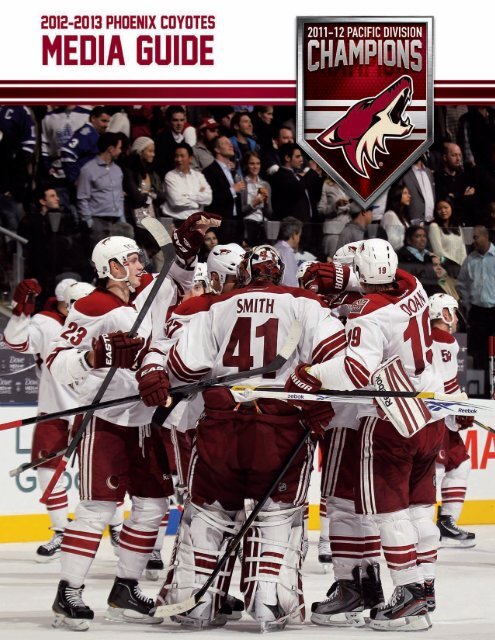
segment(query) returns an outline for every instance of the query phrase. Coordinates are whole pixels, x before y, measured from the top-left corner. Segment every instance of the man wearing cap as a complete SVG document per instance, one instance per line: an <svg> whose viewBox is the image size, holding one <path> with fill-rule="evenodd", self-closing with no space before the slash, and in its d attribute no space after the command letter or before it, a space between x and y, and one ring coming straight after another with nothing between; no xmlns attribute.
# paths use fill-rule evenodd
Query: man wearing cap
<svg viewBox="0 0 495 640"><path fill-rule="evenodd" d="M376 225L373 226L378 228L372 230L376 233L370 232L370 226L373 221L372 211L376 208L376 205L368 205L365 209L355 201L351 199L349 214L352 220L346 224L338 239L336 250L349 243L353 243L374 237L380 237L387 240L386 234L382 228Z"/></svg>
<svg viewBox="0 0 495 640"><path fill-rule="evenodd" d="M197 142L193 148L193 161L191 167L193 169L201 171L211 164L215 159L211 149L211 144L219 135L219 125L212 117L202 118L201 123L197 129Z"/></svg>

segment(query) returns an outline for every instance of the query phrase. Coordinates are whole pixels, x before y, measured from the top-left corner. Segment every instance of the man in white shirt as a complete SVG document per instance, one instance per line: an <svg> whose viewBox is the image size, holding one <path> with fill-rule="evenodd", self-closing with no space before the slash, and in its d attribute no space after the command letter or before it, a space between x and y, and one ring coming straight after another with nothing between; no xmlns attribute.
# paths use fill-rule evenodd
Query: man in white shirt
<svg viewBox="0 0 495 640"><path fill-rule="evenodd" d="M191 169L191 164L193 160L193 152L191 146L186 143L180 143L176 146L174 160L175 168L166 174L165 179L166 200L162 206L163 215L178 220L184 220L191 214L203 211L204 207L210 204L212 200L212 190L202 173Z"/></svg>

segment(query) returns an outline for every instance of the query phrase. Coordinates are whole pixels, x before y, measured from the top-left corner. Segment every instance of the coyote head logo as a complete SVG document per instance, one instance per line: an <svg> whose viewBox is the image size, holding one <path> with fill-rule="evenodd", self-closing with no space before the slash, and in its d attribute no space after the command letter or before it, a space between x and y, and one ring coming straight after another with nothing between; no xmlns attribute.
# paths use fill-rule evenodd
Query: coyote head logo
<svg viewBox="0 0 495 640"><path fill-rule="evenodd" d="M374 169L379 169L375 156L377 151L385 154L389 153L386 147L386 138L403 138L408 137L414 128L405 112L411 101L413 90L413 82L409 76L404 75L396 81L388 86L376 96L363 99L349 108L345 115L318 136L316 140L323 146L330 149L341 148L348 163L355 172L362 177L369 178L366 162Z"/></svg>

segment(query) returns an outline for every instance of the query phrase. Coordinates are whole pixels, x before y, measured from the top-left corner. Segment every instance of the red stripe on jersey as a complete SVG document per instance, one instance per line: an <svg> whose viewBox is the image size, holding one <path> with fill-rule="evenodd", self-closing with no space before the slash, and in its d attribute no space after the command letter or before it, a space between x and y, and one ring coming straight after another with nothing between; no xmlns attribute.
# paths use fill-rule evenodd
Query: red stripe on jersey
<svg viewBox="0 0 495 640"><path fill-rule="evenodd" d="M24 352L28 349L29 341L28 341L21 343L10 343L3 335L3 340L4 342L10 349L21 352Z"/></svg>
<svg viewBox="0 0 495 640"><path fill-rule="evenodd" d="M345 331L342 330L319 343L313 351L311 360L312 364L318 364L328 360L341 351L346 348L346 338Z"/></svg>
<svg viewBox="0 0 495 640"><path fill-rule="evenodd" d="M460 390L460 388L457 377L456 375L455 377L449 380L444 382L444 392L447 393L454 393Z"/></svg>
<svg viewBox="0 0 495 640"><path fill-rule="evenodd" d="M47 357L46 362L48 369L50 369L52 364L58 353L64 350L67 350L72 348L70 347L58 347Z"/></svg>
<svg viewBox="0 0 495 640"><path fill-rule="evenodd" d="M350 356L346 356L344 362L345 371L352 382L358 388L366 386L369 382L370 374L366 367L356 360Z"/></svg>
<svg viewBox="0 0 495 640"><path fill-rule="evenodd" d="M169 356L168 365L171 371L177 379L186 382L195 382L201 379L210 369L205 368L195 371L186 366L177 352L176 345L174 345L171 350Z"/></svg>

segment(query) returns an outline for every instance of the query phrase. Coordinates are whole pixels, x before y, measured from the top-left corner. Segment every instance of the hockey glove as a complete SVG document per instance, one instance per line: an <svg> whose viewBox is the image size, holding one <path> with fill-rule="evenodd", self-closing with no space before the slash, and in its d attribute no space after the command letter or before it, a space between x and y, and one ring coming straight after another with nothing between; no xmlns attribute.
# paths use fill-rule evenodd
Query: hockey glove
<svg viewBox="0 0 495 640"><path fill-rule="evenodd" d="M166 405L169 396L168 391L170 385L168 376L164 368L155 364L147 364L138 373L136 377L139 384L139 393L144 404L148 407L153 407L162 405Z"/></svg>
<svg viewBox="0 0 495 640"><path fill-rule="evenodd" d="M308 373L309 364L304 363L299 365L298 365L287 380L284 388L286 392L295 393L315 393L321 389L321 381ZM314 403L311 401L290 400L288 403L301 409L311 409Z"/></svg>
<svg viewBox="0 0 495 640"><path fill-rule="evenodd" d="M28 316L33 314L35 307L35 299L42 291L41 287L36 279L27 279L21 281L16 288L13 297L12 311L14 315L19 316L23 314Z"/></svg>
<svg viewBox="0 0 495 640"><path fill-rule="evenodd" d="M313 264L308 267L302 278L302 284L304 288L321 295L332 295L339 294L344 291L349 281L350 275L350 269L348 265L344 265L337 262L333 262L323 263L319 262Z"/></svg>
<svg viewBox="0 0 495 640"><path fill-rule="evenodd" d="M94 368L114 367L128 369L132 368L139 352L142 348L145 340L141 337L131 337L126 333L119 331L107 334L103 334L93 340L92 346L94 357Z"/></svg>
<svg viewBox="0 0 495 640"><path fill-rule="evenodd" d="M188 217L174 233L172 238L177 256L187 263L191 262L196 256L202 245L205 233L208 228L220 226L222 218L219 215L211 213L195 213Z"/></svg>
<svg viewBox="0 0 495 640"><path fill-rule="evenodd" d="M307 428L316 436L322 436L327 428L330 421L334 417L335 413L330 402L314 402L312 403L307 403L305 408L302 410L303 421Z"/></svg>
<svg viewBox="0 0 495 640"><path fill-rule="evenodd" d="M472 427L474 424L474 416L456 416L456 423L458 427L459 430L463 430Z"/></svg>

